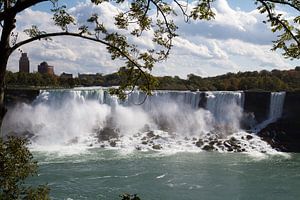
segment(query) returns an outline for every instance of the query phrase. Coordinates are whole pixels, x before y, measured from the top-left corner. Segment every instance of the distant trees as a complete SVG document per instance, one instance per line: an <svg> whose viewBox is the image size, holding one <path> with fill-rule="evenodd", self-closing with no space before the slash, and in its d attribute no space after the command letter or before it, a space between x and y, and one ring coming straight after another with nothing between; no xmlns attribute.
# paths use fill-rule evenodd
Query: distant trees
<svg viewBox="0 0 300 200"><path fill-rule="evenodd" d="M59 77L51 75L45 74L41 74L37 72L35 73L27 73L21 72L13 73L9 71L6 74L5 81L5 85L18 86L51 86L56 87L54 86L59 86Z"/></svg>
<svg viewBox="0 0 300 200"><path fill-rule="evenodd" d="M300 71L297 67L293 70L282 70L284 71L276 70L268 71L266 70L250 72L227 73L227 74L214 77L208 77L204 78L193 74L189 74L186 79L182 79L178 76L172 77L173 76L156 77L157 81L155 89L170 90L196 90L205 91L226 90L230 91L241 90L254 90L277 91L288 90L292 91L296 90L300 90ZM126 81L125 76L118 73L114 73L105 75L86 76L83 78L66 78L44 74L43 75L38 73L29 74L17 72L18 73L7 72L6 77L6 85L10 87L17 86L35 86L71 88L77 86L102 86L106 87L119 85L122 81Z"/></svg>
<svg viewBox="0 0 300 200"><path fill-rule="evenodd" d="M187 84L191 90L203 90L201 91L209 90L257 90L274 91L291 90L291 91L300 89L300 71L297 71L297 67L293 70L282 70L284 71L275 70L271 71L263 70L260 72L255 71L253 72L239 72L235 74L231 73L214 77L202 78L198 76L192 74L188 75Z"/></svg>

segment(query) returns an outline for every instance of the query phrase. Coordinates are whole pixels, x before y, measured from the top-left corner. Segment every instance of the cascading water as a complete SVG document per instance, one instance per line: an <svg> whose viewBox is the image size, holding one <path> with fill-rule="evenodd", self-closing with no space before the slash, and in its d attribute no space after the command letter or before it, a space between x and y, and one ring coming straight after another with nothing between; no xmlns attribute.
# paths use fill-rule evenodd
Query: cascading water
<svg viewBox="0 0 300 200"><path fill-rule="evenodd" d="M172 91L155 91L153 95L146 98L144 93L135 91L129 95L127 100L121 101L108 93L107 89L99 88L82 88L71 90L43 90L31 105L24 104L18 105L9 111L4 121L3 130L7 135L11 133L27 135L31 139L33 149L44 150L58 150L64 147L74 148L79 146L88 148L101 147L144 150L149 149L155 149L175 151L196 151L207 150L230 151L252 151L256 149L260 151L272 151L269 145L262 141L255 135L251 136L240 129L239 124L242 116L244 97L243 92L205 92L205 96L202 92ZM206 96L206 102L205 109L199 108L200 100ZM274 108L283 102L274 94ZM280 112L272 112L272 117L278 117ZM137 104L145 101L141 106Z"/></svg>
<svg viewBox="0 0 300 200"><path fill-rule="evenodd" d="M253 131L253 132L257 133L258 132L264 128L269 124L277 121L282 115L284 103L285 97L286 92L271 92L270 97L270 102L268 118L260 124L256 125Z"/></svg>
<svg viewBox="0 0 300 200"><path fill-rule="evenodd" d="M243 107L244 103L244 93L242 92L229 92L220 91L216 92L206 92L207 99L206 108L208 110L212 113L214 117L218 124L225 125L237 131L240 127L239 123L242 116Z"/></svg>
<svg viewBox="0 0 300 200"><path fill-rule="evenodd" d="M273 122L279 119L282 115L283 108L285 96L285 92L272 92L271 95L270 105L269 112L269 117L268 117L271 122Z"/></svg>

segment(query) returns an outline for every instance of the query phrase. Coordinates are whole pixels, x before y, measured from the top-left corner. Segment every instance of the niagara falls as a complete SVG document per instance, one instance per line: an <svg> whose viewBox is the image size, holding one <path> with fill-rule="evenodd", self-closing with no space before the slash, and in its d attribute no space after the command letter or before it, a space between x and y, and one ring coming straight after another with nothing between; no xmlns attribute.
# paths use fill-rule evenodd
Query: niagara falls
<svg viewBox="0 0 300 200"><path fill-rule="evenodd" d="M0 0L0 200L300 200L300 0L94 0Z"/></svg>
<svg viewBox="0 0 300 200"><path fill-rule="evenodd" d="M262 139L258 134L263 128L281 118L285 108L284 104L287 94L283 92L264 93L268 100L266 107L265 118L258 120L250 109L252 104L257 105L251 100L252 93L241 91L209 91L205 92L197 91L155 91L150 97L139 91L132 91L126 100L121 100L109 94L109 88L97 87L86 88L41 90L31 103L20 103L13 106L8 112L4 121L3 128L5 135L15 135L28 138L30 142L29 147L39 161L40 168L39 179L34 178L30 181L34 183L45 180L51 185L55 199L83 199L87 198L114 199L116 193L121 194L128 191L135 193L142 194L144 198L153 198L152 190L160 190L159 198L168 199L196 199L200 197L207 199L231 199L239 189L243 191L237 194L242 198L251 197L264 198L266 184L276 184L291 193L296 185L287 186L285 182L280 182L287 176L292 176L297 183L296 171L300 157L272 147L267 141ZM256 195L252 194L248 188L253 186L251 182L240 183L240 177L252 179L262 178L260 184L262 194ZM271 178L274 171L286 170L284 174ZM287 169L282 169L282 163L288 163L291 167ZM282 195L274 194L272 199L281 199ZM216 187L220 193L212 195ZM180 195L172 190L180 191ZM295 189L294 196L298 195Z"/></svg>

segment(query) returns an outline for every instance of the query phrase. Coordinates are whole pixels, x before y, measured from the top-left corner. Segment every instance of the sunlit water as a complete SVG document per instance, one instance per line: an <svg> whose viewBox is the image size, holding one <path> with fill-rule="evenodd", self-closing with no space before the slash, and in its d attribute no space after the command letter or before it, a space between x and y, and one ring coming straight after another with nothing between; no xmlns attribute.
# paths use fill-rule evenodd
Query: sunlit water
<svg viewBox="0 0 300 200"><path fill-rule="evenodd" d="M226 153L210 152L166 154L157 152L143 152L137 151L126 154L116 150L92 149L82 154L67 156L60 156L57 154L48 154L35 152L35 157L39 162L39 176L32 179L29 183L36 184L48 183L51 190L52 199L120 199L119 195L125 192L130 193L137 193L142 199L149 200L165 199L175 200L202 199L206 200L261 199L279 200L286 199L299 199L300 195L300 154L290 154L290 156L255 156L242 153Z"/></svg>

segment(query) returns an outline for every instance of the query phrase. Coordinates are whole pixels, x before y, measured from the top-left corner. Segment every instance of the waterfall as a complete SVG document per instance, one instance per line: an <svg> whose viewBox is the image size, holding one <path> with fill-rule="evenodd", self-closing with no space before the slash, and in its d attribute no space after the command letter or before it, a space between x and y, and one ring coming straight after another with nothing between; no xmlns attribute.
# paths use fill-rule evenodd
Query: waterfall
<svg viewBox="0 0 300 200"><path fill-rule="evenodd" d="M85 90L80 89L76 89L72 90L73 89L53 90L41 90L39 95L33 103L33 104L46 103L54 105L54 104L58 104L58 105L65 101L66 99L71 100L83 102L87 100L95 100L99 102L100 103L104 103L108 98L106 94L104 89L94 89L90 88L92 89L83 89Z"/></svg>
<svg viewBox="0 0 300 200"><path fill-rule="evenodd" d="M241 141L248 134L240 129L240 122L242 118L244 101L244 92L232 92L216 91L212 92L168 91L156 91L145 99L145 93L138 91L134 91L128 95L127 99L123 101L109 94L108 88L97 88L81 88L57 90L43 90L32 104L19 104L7 112L2 129L6 135L12 132L29 137L35 149L47 150L69 149L72 153L75 146L81 148L94 147L98 145L111 146L139 148L160 148L159 144L165 148L173 150L177 149L190 150L202 148L213 148L223 151L229 148L227 137L235 137ZM270 108L270 119L277 119L281 114L282 110L277 109L283 105L284 93L272 93ZM246 147L248 144L250 150L254 148L252 143L244 140ZM106 135L113 135L114 142L109 144L110 140ZM144 104L136 105L142 102ZM258 136L255 141L259 140Z"/></svg>
<svg viewBox="0 0 300 200"><path fill-rule="evenodd" d="M244 103L244 93L242 92L233 92L218 91L214 92L206 92L207 103L205 108L210 111L213 115L217 123L228 126L234 129L239 129L240 127L240 120L242 116L243 107Z"/></svg>
<svg viewBox="0 0 300 200"><path fill-rule="evenodd" d="M221 118L225 116L223 115L226 115L228 105L236 105L242 108L243 108L244 100L244 93L242 92L233 92L217 91L215 92L206 92L207 101L206 108L208 110L214 114L217 118Z"/></svg>
<svg viewBox="0 0 300 200"><path fill-rule="evenodd" d="M141 104L141 105L146 111L150 111L161 102L175 102L179 104L184 104L190 107L195 110L198 109L201 96L200 97L200 92L175 91L154 91L152 95L147 97L146 98L145 93L137 91L135 91L129 95L127 100L121 104L129 106Z"/></svg>
<svg viewBox="0 0 300 200"><path fill-rule="evenodd" d="M285 92L272 92L271 95L269 111L269 113L268 117L271 122L274 122L278 120L282 115L283 108L285 97Z"/></svg>
<svg viewBox="0 0 300 200"><path fill-rule="evenodd" d="M275 122L282 116L282 113L284 104L285 96L285 92L271 92L270 97L269 111L268 118L264 121L257 125L256 125L252 131L255 133L257 133L264 128L268 126L268 124Z"/></svg>

